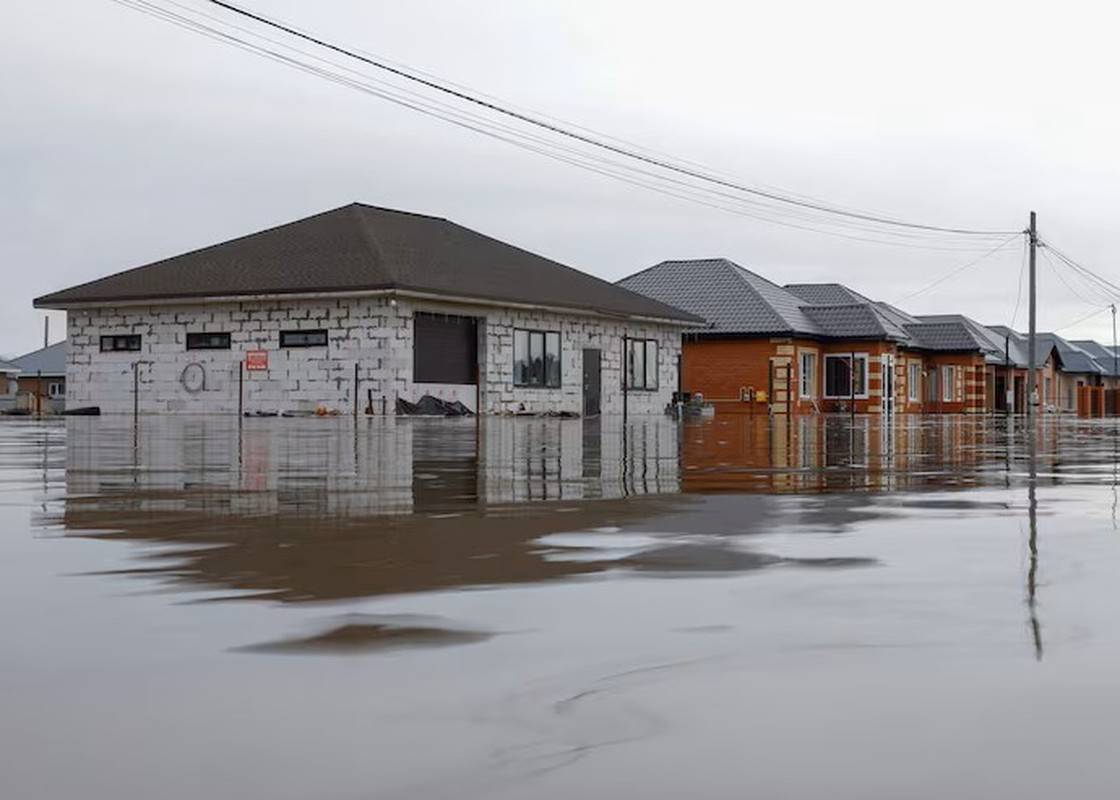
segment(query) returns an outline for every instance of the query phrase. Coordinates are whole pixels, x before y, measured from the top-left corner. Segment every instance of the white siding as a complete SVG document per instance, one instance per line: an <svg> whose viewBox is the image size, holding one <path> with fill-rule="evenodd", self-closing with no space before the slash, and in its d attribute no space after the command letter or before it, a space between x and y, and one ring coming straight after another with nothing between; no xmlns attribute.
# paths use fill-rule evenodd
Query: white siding
<svg viewBox="0 0 1120 800"><path fill-rule="evenodd" d="M474 408L473 388L413 385L412 316L417 310L479 317L480 402L482 413L582 412L582 357L584 347L602 351L602 409L605 414L621 413L622 336L657 339L659 346L659 390L629 392L630 414L661 413L676 385L681 332L677 326L624 322L561 312L545 312L400 299L393 303L386 297L303 300L96 309L69 312L68 407L99 406L104 413L129 413L133 407L133 365L139 363L139 405L141 412L235 413L238 408L238 366L248 350L268 350L270 363L268 372L244 372L244 410L251 411L311 410L318 405L351 414L354 402L354 368L357 363L360 412L372 394L375 414L384 406L392 414L397 396L414 401L428 391L444 396L455 395ZM561 331L562 385L558 390L513 387L513 330L518 327ZM327 329L330 343L326 348L279 349L279 331L294 329ZM230 332L231 350L186 350L186 333L197 331ZM143 338L140 352L100 352L101 335L138 334ZM183 383L184 370L195 363L205 372L205 387L192 393Z"/></svg>

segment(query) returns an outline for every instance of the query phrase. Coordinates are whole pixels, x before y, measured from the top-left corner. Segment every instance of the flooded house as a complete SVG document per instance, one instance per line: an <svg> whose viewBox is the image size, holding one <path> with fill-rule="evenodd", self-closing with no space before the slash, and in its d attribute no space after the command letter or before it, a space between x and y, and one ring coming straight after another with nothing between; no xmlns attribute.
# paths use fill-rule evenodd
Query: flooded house
<svg viewBox="0 0 1120 800"><path fill-rule="evenodd" d="M14 364L0 359L0 411L14 408L18 387L19 368Z"/></svg>
<svg viewBox="0 0 1120 800"><path fill-rule="evenodd" d="M1071 342L1054 333L1039 333L1036 337L1036 363L1040 369L1040 380L1037 388L1041 404L1048 411L1098 416L1104 413L1105 390L1117 388L1116 359L1112 352L1098 343L1090 341ZM999 333L1018 342L1019 347L1025 352L1027 347L1025 334L1002 327L996 327Z"/></svg>
<svg viewBox="0 0 1120 800"><path fill-rule="evenodd" d="M428 395L482 413L661 413L676 389L682 329L703 324L694 315L441 218L356 203L40 297L34 305L68 312L67 399L69 407L95 406L106 412L272 413L285 411L392 414L399 400L414 403Z"/></svg>
<svg viewBox="0 0 1120 800"><path fill-rule="evenodd" d="M47 411L54 413L62 411L65 404L67 344L63 341L23 355L11 361L20 371L16 390L28 410L40 412Z"/></svg>
<svg viewBox="0 0 1120 800"><path fill-rule="evenodd" d="M722 411L736 413L814 413L818 412L881 413L977 413L985 410L985 359L990 343L972 330L981 326L963 318L917 318L891 305L868 298L839 283L778 285L726 259L663 262L620 281L621 285L706 318L710 326L685 330L681 372L683 392L698 393Z"/></svg>

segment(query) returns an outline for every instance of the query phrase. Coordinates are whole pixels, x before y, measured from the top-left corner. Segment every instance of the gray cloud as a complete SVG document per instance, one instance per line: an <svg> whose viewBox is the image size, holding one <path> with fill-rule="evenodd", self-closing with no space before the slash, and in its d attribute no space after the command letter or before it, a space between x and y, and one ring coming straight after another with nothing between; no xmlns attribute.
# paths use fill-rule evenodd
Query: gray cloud
<svg viewBox="0 0 1120 800"><path fill-rule="evenodd" d="M973 256L868 245L782 228L667 198L549 161L181 31L110 2L63 0L15 7L0 35L0 102L8 112L0 133L0 259L9 283L0 301L0 354L30 350L41 338L41 315L29 305L38 294L355 200L438 214L612 280L664 258L725 255L778 281L837 280L916 312L961 311L986 322L1009 322L1015 299L1022 252L1016 245L913 300L905 296ZM375 4L346 0L317 4L254 0L253 7L311 30L569 120L741 176L746 180L896 216L953 225L1021 228L1031 207L1039 211L1043 234L1107 277L1116 276L1109 239L1120 200L1120 110L1108 100L1120 61L1097 7L1070 3L1039 18L1021 4L942 4L933 12L898 3L681 4L536 2ZM1041 264L1040 325L1055 328L1094 309L1070 292ZM1065 333L1111 339L1106 313Z"/></svg>

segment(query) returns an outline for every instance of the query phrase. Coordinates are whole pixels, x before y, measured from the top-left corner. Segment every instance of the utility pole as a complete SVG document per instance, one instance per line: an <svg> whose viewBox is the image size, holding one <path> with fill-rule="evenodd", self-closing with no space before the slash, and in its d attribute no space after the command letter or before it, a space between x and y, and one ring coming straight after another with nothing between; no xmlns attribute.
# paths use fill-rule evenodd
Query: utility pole
<svg viewBox="0 0 1120 800"><path fill-rule="evenodd" d="M1028 415L1032 416L1037 413L1035 408L1036 400L1041 403L1038 366L1036 362L1036 256L1038 244L1036 222L1036 213L1031 211L1028 231L1029 241L1029 303L1028 362L1029 368Z"/></svg>

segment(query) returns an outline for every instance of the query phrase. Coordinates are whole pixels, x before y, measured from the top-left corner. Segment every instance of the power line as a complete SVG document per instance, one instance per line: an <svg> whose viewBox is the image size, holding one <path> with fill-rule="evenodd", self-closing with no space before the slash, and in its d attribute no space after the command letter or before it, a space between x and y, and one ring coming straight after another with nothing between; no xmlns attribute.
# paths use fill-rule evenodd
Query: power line
<svg viewBox="0 0 1120 800"><path fill-rule="evenodd" d="M993 255L1004 248L1013 241L1024 234L1016 233L1011 236L994 248L988 251L979 257L955 268L924 287L903 297L904 300L913 298L937 286L958 274Z"/></svg>
<svg viewBox="0 0 1120 800"><path fill-rule="evenodd" d="M1120 297L1120 286L1099 275L1076 261L1048 242L1044 242L1043 246L1054 254L1063 262L1112 296Z"/></svg>
<svg viewBox="0 0 1120 800"><path fill-rule="evenodd" d="M1041 250L1044 259L1052 272L1055 276L1069 292L1083 302L1089 305L1097 305L1096 301L1087 298L1067 281L1045 248ZM1076 275L1080 274L1070 269ZM1066 267L1063 262L1062 266Z"/></svg>
<svg viewBox="0 0 1120 800"><path fill-rule="evenodd" d="M1062 326L1052 329L1055 333L1075 326L1091 318L1101 314L1106 311L1110 311L1112 307L1110 303L1109 305L1099 308Z"/></svg>
<svg viewBox="0 0 1120 800"><path fill-rule="evenodd" d="M495 113L601 150L697 180L774 202L827 214L883 225L929 232L973 236L1005 236L1014 232L958 228L917 223L875 215L802 199L791 195L752 187L658 157L650 155L573 130L573 126L558 124L514 109L505 104L489 100L450 85L446 82L418 74L415 70L391 64L380 58L368 56L222 0L204 0L211 4L232 13L366 64L377 69Z"/></svg>
<svg viewBox="0 0 1120 800"><path fill-rule="evenodd" d="M374 78L316 55L188 7L173 0L164 0L170 5L220 23L261 40L311 59L325 66L308 64L292 56L174 12L147 0L113 0L120 4L207 37L331 81L363 92L532 152L602 175L667 195L727 212L797 229L870 243L927 249L965 252L975 246L933 244L923 237L934 235L927 231L881 229L857 219L835 218L826 221L810 217L811 212L800 208L780 209L747 196L732 194L713 187L695 185L675 177L654 172L570 147L443 103ZM898 237L917 241L899 242L814 227L810 222L853 229L857 232ZM724 201L746 204L748 209L727 206Z"/></svg>
<svg viewBox="0 0 1120 800"><path fill-rule="evenodd" d="M1013 330L1015 325L1020 308L1023 294L1023 284L1028 262L1027 258L1029 243L1025 241L1021 262L1021 266L1019 274L1017 295L1014 309L1009 327Z"/></svg>

